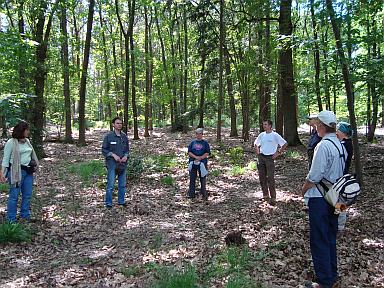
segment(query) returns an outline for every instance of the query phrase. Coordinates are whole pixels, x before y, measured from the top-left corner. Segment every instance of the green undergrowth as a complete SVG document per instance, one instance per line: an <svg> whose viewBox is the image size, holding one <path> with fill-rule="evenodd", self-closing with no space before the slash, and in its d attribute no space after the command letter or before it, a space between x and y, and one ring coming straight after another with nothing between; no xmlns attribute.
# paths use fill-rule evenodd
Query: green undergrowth
<svg viewBox="0 0 384 288"><path fill-rule="evenodd" d="M0 224L0 243L12 243L29 242L31 239L31 232L25 227L21 224L17 223L4 223Z"/></svg>

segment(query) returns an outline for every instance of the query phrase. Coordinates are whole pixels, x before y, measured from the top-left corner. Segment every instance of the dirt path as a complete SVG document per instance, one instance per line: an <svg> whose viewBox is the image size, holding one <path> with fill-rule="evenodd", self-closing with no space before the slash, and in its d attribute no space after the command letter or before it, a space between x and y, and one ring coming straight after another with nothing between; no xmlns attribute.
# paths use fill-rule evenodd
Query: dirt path
<svg viewBox="0 0 384 288"><path fill-rule="evenodd" d="M35 222L28 224L33 231L33 239L31 243L0 245L0 287L151 287L158 267L165 266L181 267L189 263L196 267L202 287L223 287L228 279L219 273L209 273L216 259L225 249L224 237L230 230L241 229L253 256L252 265L248 268L249 276L264 287L299 287L305 281L310 264L308 220L299 191L306 174L305 147L289 148L289 153L277 161L276 177L278 204L274 208L262 202L257 173L250 167L235 177L227 153L230 147L241 146L245 148L245 166L253 160L254 156L250 147L239 139L224 138L223 144L214 142L214 133L206 133L213 151L208 182L210 197L208 205L200 200L191 202L185 198L188 185L188 174L186 168L186 148L194 134L171 134L159 129L154 131L153 138L131 141L132 152L144 159L163 154L173 157L174 163L162 171L153 167L146 167L141 177L128 183L128 208L114 206L112 210L106 210L103 206L105 179L100 177L86 183L68 168L78 163L101 159L100 150L102 135L107 131L93 130L87 137L89 145L85 147L56 143L47 143L46 149L48 157L42 161L42 167L37 176L34 198L32 204ZM346 232L338 238L339 269L343 280L343 287L384 287L383 184L382 186L384 151L383 144L361 144L366 186L358 203L350 209ZM4 221L7 194L0 192L0 222ZM171 179L169 184L164 178Z"/></svg>

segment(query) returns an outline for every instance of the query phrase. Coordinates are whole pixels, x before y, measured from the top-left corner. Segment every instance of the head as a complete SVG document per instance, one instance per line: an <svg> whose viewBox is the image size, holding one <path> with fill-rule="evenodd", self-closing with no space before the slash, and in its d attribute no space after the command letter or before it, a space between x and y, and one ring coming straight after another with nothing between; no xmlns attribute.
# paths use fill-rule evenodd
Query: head
<svg viewBox="0 0 384 288"><path fill-rule="evenodd" d="M20 121L14 128L12 134L12 138L19 139L17 140L24 139L29 136L29 125L28 123L24 121Z"/></svg>
<svg viewBox="0 0 384 288"><path fill-rule="evenodd" d="M269 132L273 131L272 130L272 126L273 124L271 120L264 120L263 123L263 127L264 131Z"/></svg>
<svg viewBox="0 0 384 288"><path fill-rule="evenodd" d="M196 137L198 140L202 140L203 136L203 132L204 132L203 128L198 128L195 130L196 136Z"/></svg>
<svg viewBox="0 0 384 288"><path fill-rule="evenodd" d="M317 115L316 122L316 127L319 137L323 137L327 134L336 132L336 126L337 120L336 116L332 111L324 110Z"/></svg>
<svg viewBox="0 0 384 288"><path fill-rule="evenodd" d="M120 117L116 117L112 119L112 124L115 130L121 131L122 129L123 122L121 118Z"/></svg>
<svg viewBox="0 0 384 288"><path fill-rule="evenodd" d="M353 135L353 131L351 126L349 123L345 122L339 122L337 126L337 129L336 134L339 140L343 140L344 139L349 138Z"/></svg>

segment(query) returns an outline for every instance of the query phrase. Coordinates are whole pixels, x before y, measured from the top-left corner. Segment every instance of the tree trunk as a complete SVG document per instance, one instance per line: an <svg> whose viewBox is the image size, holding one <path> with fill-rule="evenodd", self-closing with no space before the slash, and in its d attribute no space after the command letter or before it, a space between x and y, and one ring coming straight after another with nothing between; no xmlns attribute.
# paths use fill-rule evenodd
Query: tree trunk
<svg viewBox="0 0 384 288"><path fill-rule="evenodd" d="M111 104L110 89L109 68L106 41L104 25L104 21L102 15L102 6L100 3L99 10L100 26L101 30L102 42L103 57L105 74L105 94L104 101L101 102L106 102L107 108L107 116L110 127L110 130L112 130L112 123L111 121L113 117L112 116L112 109Z"/></svg>
<svg viewBox="0 0 384 288"><path fill-rule="evenodd" d="M293 67L291 40L290 40L282 44L283 48L279 52L279 61L278 66L279 72L280 92L282 96L284 109L283 119L284 123L284 136L289 145L295 146L296 145L301 144L297 130L297 99L294 86ZM279 31L280 35L284 35L290 38L292 37L292 33L291 10L292 0L282 0L280 3L280 8Z"/></svg>
<svg viewBox="0 0 384 288"><path fill-rule="evenodd" d="M376 78L372 77L373 79L369 81L370 83L369 87L372 98L372 121L368 127L368 134L367 139L369 142L373 142L374 138L374 134L376 129L378 117L378 105L379 99L376 87ZM376 34L377 36L376 20L373 20L372 27L373 25L373 33L372 33L375 40L372 44L372 54L371 61L379 60L379 59L377 51Z"/></svg>
<svg viewBox="0 0 384 288"><path fill-rule="evenodd" d="M121 33L122 33L124 40L125 62L124 69L125 73L124 86L124 114L123 129L126 134L128 132L129 122L129 85L130 75L129 71L130 63L129 36L129 31L127 32L125 31L124 26L121 19L119 11L119 5L118 0L115 0L115 5L116 15L118 19L119 24Z"/></svg>
<svg viewBox="0 0 384 288"><path fill-rule="evenodd" d="M134 135L133 139L136 140L141 139L139 138L138 129L138 116L136 100L136 70L135 57L134 48L133 29L136 5L136 0L130 0L128 3L130 11L130 21L129 26L128 35L130 39L131 63L131 77L132 75L131 84L131 95L132 109L133 115L134 131Z"/></svg>
<svg viewBox="0 0 384 288"><path fill-rule="evenodd" d="M149 105L150 99L149 101L150 95L150 63L149 56L150 58L149 51L149 30L148 15L148 11L147 6L144 6L144 10L145 14L144 13L145 23L145 75L145 124L145 128L144 137L148 137L150 136L149 131Z"/></svg>
<svg viewBox="0 0 384 288"><path fill-rule="evenodd" d="M319 112L323 110L321 98L320 83L320 55L318 41L318 31L315 14L314 9L314 0L310 0L310 4L311 16L313 32L314 42L314 55L315 77L315 89Z"/></svg>
<svg viewBox="0 0 384 288"><path fill-rule="evenodd" d="M198 127L203 128L204 128L204 116L205 96L205 68L206 56L205 51L201 51L201 63L200 82L200 93L199 112L199 122Z"/></svg>
<svg viewBox="0 0 384 288"><path fill-rule="evenodd" d="M221 122L223 102L224 95L223 82L223 55L224 51L223 50L225 38L224 23L224 0L220 0L220 30L219 51L219 90L217 112L218 110L217 123L217 133L216 137L217 141L221 141L221 127L222 123Z"/></svg>
<svg viewBox="0 0 384 288"><path fill-rule="evenodd" d="M92 31L95 0L90 0L89 4L89 8L87 22L87 28L85 44L84 49L84 57L83 61L81 78L79 98L80 98L79 105L79 145L86 145L85 136L85 129L86 131L85 122L85 113L86 89L87 75L89 59L90 54L91 42Z"/></svg>
<svg viewBox="0 0 384 288"><path fill-rule="evenodd" d="M186 113L187 109L187 105L188 77L188 37L187 20L186 5L183 5L183 20L184 40L184 74L183 81L184 79L183 103L184 107L183 108L184 113ZM185 132L187 132L188 124L187 119L188 118L184 117L183 130Z"/></svg>
<svg viewBox="0 0 384 288"><path fill-rule="evenodd" d="M359 149L357 133L357 127L355 114L354 107L354 97L352 87L350 80L349 69L347 61L345 57L341 39L340 32L338 24L333 7L332 0L326 0L327 10L331 21L337 48L337 52L341 62L342 68L342 72L346 91L347 97L347 102L350 119L351 124L354 131L353 138L353 144L355 164L355 169L357 176L358 180L362 183L362 174Z"/></svg>
<svg viewBox="0 0 384 288"><path fill-rule="evenodd" d="M70 88L69 67L68 39L67 26L67 9L65 3L61 3L60 25L62 37L61 51L63 71L63 88L64 100L65 122L65 143L73 143L72 133L71 112Z"/></svg>
<svg viewBox="0 0 384 288"><path fill-rule="evenodd" d="M57 2L50 12L46 27L45 24L46 20L45 15L47 11L47 3L43 0L38 10L36 30L34 35L34 39L38 44L36 47L36 63L34 79L35 83L35 93L36 97L34 100L33 111L33 121L31 126L32 142L37 155L40 158L45 156L43 145L43 137L44 121L45 105L44 92L46 72L45 63L47 57L48 41L52 26L53 16L57 6Z"/></svg>
<svg viewBox="0 0 384 288"><path fill-rule="evenodd" d="M229 100L230 112L231 122L231 126L230 137L238 137L237 124L237 115L236 111L234 95L233 90L233 84L231 71L229 55L228 56L228 52L226 49L225 56L225 62L226 74L227 88Z"/></svg>

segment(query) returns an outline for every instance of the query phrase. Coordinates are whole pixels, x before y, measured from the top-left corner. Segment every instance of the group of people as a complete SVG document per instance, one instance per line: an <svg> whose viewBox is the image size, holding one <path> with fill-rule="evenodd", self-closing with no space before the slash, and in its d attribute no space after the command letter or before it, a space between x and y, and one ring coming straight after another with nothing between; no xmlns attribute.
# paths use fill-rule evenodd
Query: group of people
<svg viewBox="0 0 384 288"><path fill-rule="evenodd" d="M338 122L334 113L326 110L313 117L309 117L309 122L312 128L308 145L309 171L301 191L308 206L310 229L310 245L314 267L318 284L310 287L332 287L338 280L336 248L336 238L338 229L338 218L344 217L334 214L334 208L328 204L316 186L323 178L333 183L349 170L353 153L351 140L352 132L351 125L345 122ZM12 223L17 221L17 205L20 192L21 194L20 219L30 220L30 202L32 194L34 168L30 169L32 164L38 166L38 160L35 152L28 138L29 132L29 125L23 121L13 127L12 138L8 140L5 146L0 179L4 184L7 180L10 186L7 208L7 220ZM123 123L122 118L116 117L112 120L113 130L106 134L103 140L102 150L107 170L107 185L104 204L107 209L112 209L112 197L116 176L118 180L118 205L126 206L125 198L126 188L126 172L129 155L129 143L127 135L122 131ZM275 169L275 159L285 151L288 144L279 134L273 131L271 120L263 121L264 131L257 136L254 145L258 160L257 168L264 201L276 206ZM204 200L208 200L206 185L208 170L208 158L211 153L209 144L203 137L203 129L199 127L196 131L196 137L188 146L188 167L190 180L187 198L193 199L197 196L195 192L197 173L200 179L200 191Z"/></svg>

